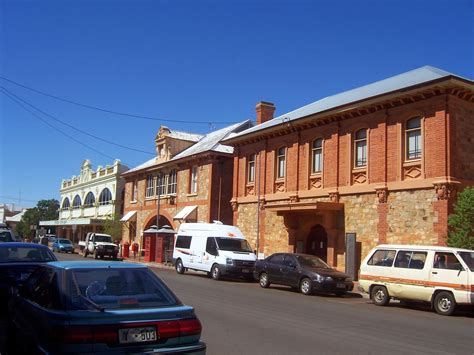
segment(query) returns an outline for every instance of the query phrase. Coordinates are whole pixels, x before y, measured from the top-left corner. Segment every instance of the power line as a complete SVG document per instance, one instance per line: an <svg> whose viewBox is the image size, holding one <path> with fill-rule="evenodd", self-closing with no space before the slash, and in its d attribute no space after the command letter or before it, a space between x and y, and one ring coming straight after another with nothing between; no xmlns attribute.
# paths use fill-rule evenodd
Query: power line
<svg viewBox="0 0 474 355"><path fill-rule="evenodd" d="M56 127L52 125L48 122L30 110L26 107L19 101L8 93L6 90L2 89L3 94L5 95L25 110L51 128L59 132L70 139L83 146L107 158L111 160L112 160L116 159L112 157L76 139L67 133ZM124 163L126 165L130 165L125 163Z"/></svg>
<svg viewBox="0 0 474 355"><path fill-rule="evenodd" d="M13 96L17 99L29 106L46 116L62 124L83 134L91 137L98 140L115 146L134 151L151 155L155 155L155 153L134 148L119 144L105 139L94 135L78 128L68 123L63 121L52 115L42 110L18 96L9 90L2 86L0 88L4 90L8 93Z"/></svg>
<svg viewBox="0 0 474 355"><path fill-rule="evenodd" d="M126 113L118 111L110 110L94 106L63 98L41 91L17 82L2 76L0 76L0 79L4 80L10 83L21 87L34 92L38 94L71 104L82 107L90 109L113 114L123 116L132 117L150 120L157 121L179 123L205 124L210 126L214 124L232 124L237 122L232 122L194 121L181 120L163 119L147 116L130 113Z"/></svg>

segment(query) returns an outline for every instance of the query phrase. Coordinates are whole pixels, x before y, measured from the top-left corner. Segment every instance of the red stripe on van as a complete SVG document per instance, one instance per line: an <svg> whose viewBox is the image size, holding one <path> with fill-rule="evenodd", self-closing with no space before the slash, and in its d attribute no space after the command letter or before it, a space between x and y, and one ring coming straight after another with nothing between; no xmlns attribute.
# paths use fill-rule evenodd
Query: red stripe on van
<svg viewBox="0 0 474 355"><path fill-rule="evenodd" d="M371 281L376 281L393 283L397 283L411 285L415 285L427 287L445 287L463 291L468 291L469 289L466 285L463 284L447 283L428 281L409 279L395 278L382 276L360 275L359 281L365 281L363 280ZM471 292L474 292L474 285L469 288Z"/></svg>

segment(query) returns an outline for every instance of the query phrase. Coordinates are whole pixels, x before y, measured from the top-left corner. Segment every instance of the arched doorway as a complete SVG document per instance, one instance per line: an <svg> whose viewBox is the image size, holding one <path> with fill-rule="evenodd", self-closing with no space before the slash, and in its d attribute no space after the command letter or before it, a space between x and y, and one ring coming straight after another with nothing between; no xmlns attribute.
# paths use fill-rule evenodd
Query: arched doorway
<svg viewBox="0 0 474 355"><path fill-rule="evenodd" d="M323 226L318 224L311 228L310 232L307 238L306 245L306 253L308 254L317 256L323 260L327 262L327 234Z"/></svg>
<svg viewBox="0 0 474 355"><path fill-rule="evenodd" d="M156 233L156 217L151 219L150 219L146 225L145 231L152 230L144 233L144 237L145 261L162 263L163 262L170 262L172 259L172 254L174 243L174 233ZM160 214L159 221L159 225L160 229L167 225L172 231L173 227L170 221L164 216ZM154 228L150 227L154 226Z"/></svg>

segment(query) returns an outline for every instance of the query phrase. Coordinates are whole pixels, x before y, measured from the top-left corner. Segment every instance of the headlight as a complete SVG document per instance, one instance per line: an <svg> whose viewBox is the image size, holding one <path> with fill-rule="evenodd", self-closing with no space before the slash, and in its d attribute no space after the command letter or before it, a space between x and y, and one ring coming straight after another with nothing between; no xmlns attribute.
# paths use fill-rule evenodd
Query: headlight
<svg viewBox="0 0 474 355"><path fill-rule="evenodd" d="M233 264L233 259L229 257L226 257L226 264L231 265Z"/></svg>
<svg viewBox="0 0 474 355"><path fill-rule="evenodd" d="M317 273L314 277L314 279L315 281L320 282L324 281L324 277L318 274Z"/></svg>
<svg viewBox="0 0 474 355"><path fill-rule="evenodd" d="M325 277L325 281L329 281L329 282L334 280L331 278L333 277Z"/></svg>
<svg viewBox="0 0 474 355"><path fill-rule="evenodd" d="M99 249L103 249L104 247L104 245L98 245L97 248Z"/></svg>

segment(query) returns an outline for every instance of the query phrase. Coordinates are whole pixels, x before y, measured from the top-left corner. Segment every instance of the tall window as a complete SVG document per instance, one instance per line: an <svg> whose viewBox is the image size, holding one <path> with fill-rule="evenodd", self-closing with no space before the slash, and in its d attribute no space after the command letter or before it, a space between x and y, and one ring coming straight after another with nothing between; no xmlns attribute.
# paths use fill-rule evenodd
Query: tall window
<svg viewBox="0 0 474 355"><path fill-rule="evenodd" d="M255 180L255 161L256 155L254 154L252 154L248 156L248 171L247 182L249 183L253 183Z"/></svg>
<svg viewBox="0 0 474 355"><path fill-rule="evenodd" d="M177 194L176 193L177 183L177 174L176 170L171 170L171 171L168 176L168 194L173 195Z"/></svg>
<svg viewBox="0 0 474 355"><path fill-rule="evenodd" d="M190 193L197 193L197 182L198 168L197 166L193 166L191 169L190 189Z"/></svg>
<svg viewBox="0 0 474 355"><path fill-rule="evenodd" d="M99 196L99 204L102 205L106 205L111 203L112 201L112 196L111 192L108 188L104 188L106 189L103 189Z"/></svg>
<svg viewBox="0 0 474 355"><path fill-rule="evenodd" d="M70 202L69 198L66 197L63 202L62 207L63 210L66 210L70 208Z"/></svg>
<svg viewBox="0 0 474 355"><path fill-rule="evenodd" d="M359 167L365 167L367 164L367 130L365 129L361 129L355 133L354 146L354 151L355 159L354 163L356 168Z"/></svg>
<svg viewBox="0 0 474 355"><path fill-rule="evenodd" d="M282 147L278 149L277 154L277 178L283 178L285 177L286 163L286 148L284 147Z"/></svg>
<svg viewBox="0 0 474 355"><path fill-rule="evenodd" d="M408 160L421 158L422 149L421 144L421 120L418 116L407 121L406 126L406 159Z"/></svg>
<svg viewBox="0 0 474 355"><path fill-rule="evenodd" d="M79 209L81 205L81 199L79 195L76 195L73 200L73 209Z"/></svg>
<svg viewBox="0 0 474 355"><path fill-rule="evenodd" d="M138 183L137 180L134 180L132 184L132 192L131 197L132 195L132 201L137 201L138 187L137 189L138 185L137 187Z"/></svg>
<svg viewBox="0 0 474 355"><path fill-rule="evenodd" d="M158 195L162 196L166 194L166 186L167 188L166 179L166 175L162 173L160 173L156 178L156 195Z"/></svg>
<svg viewBox="0 0 474 355"><path fill-rule="evenodd" d="M146 197L150 197L154 196L155 190L155 179L153 175L148 175L147 178L146 192L145 195Z"/></svg>
<svg viewBox="0 0 474 355"><path fill-rule="evenodd" d="M95 197L93 193L91 192L89 192L86 196L84 204L84 207L93 207L95 203Z"/></svg>
<svg viewBox="0 0 474 355"><path fill-rule="evenodd" d="M315 139L312 144L312 173L318 173L322 172L323 160L323 151L322 147L323 141L322 139Z"/></svg>

